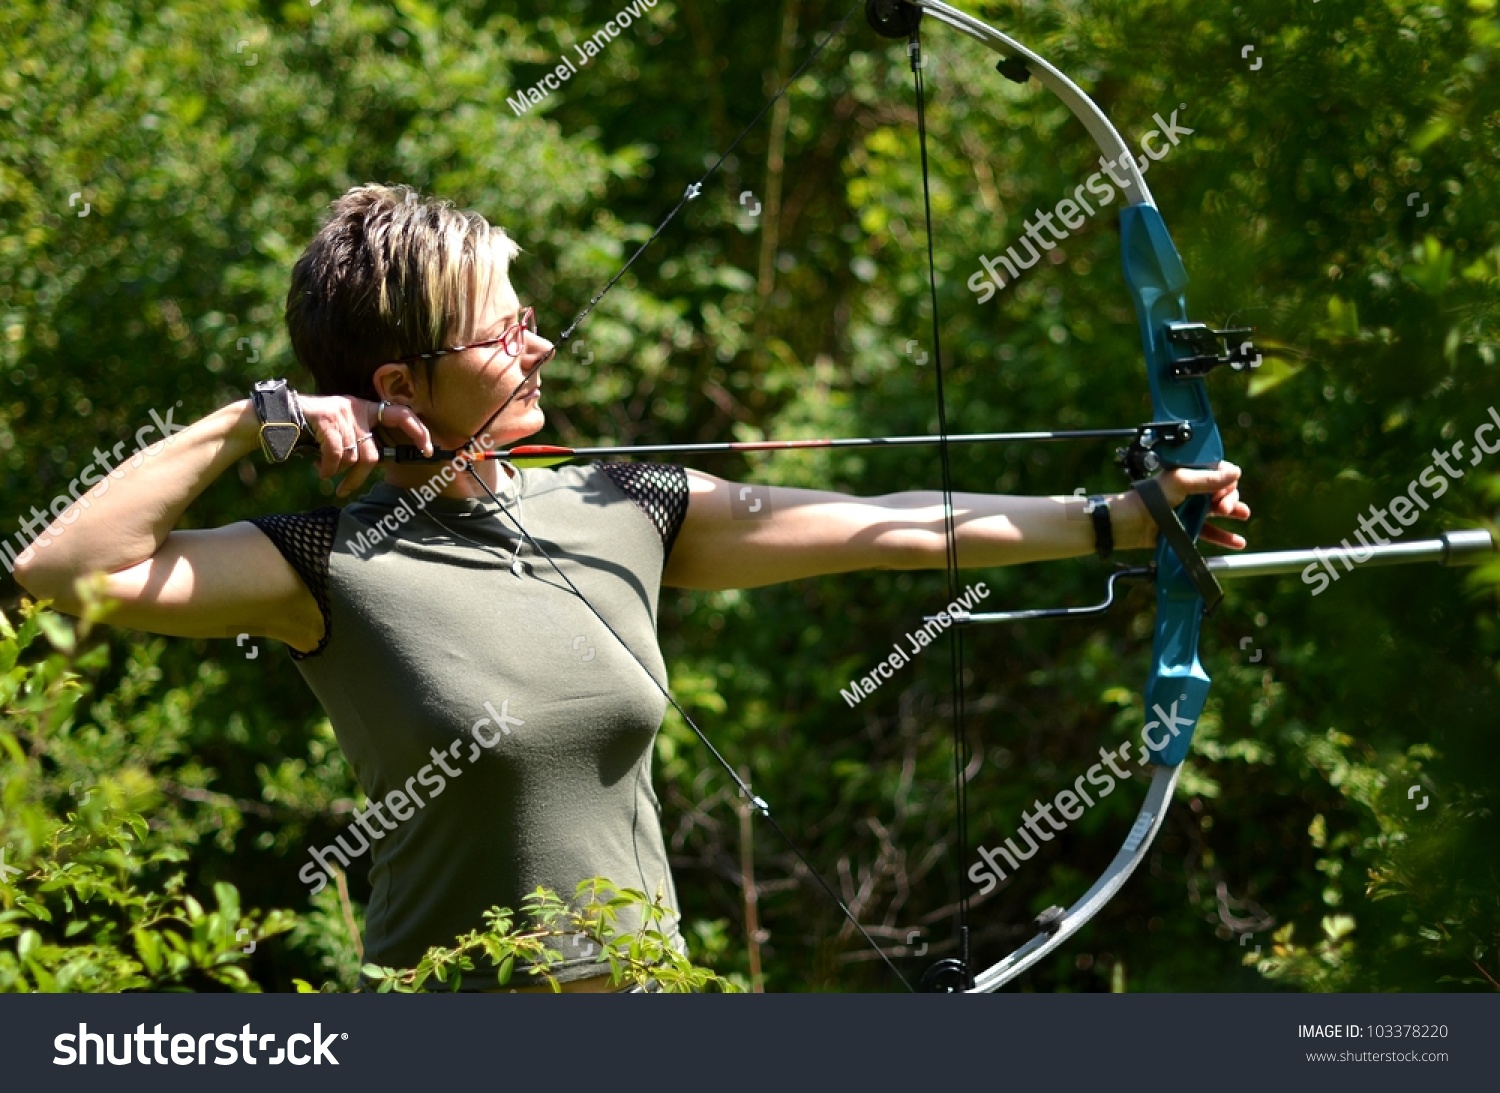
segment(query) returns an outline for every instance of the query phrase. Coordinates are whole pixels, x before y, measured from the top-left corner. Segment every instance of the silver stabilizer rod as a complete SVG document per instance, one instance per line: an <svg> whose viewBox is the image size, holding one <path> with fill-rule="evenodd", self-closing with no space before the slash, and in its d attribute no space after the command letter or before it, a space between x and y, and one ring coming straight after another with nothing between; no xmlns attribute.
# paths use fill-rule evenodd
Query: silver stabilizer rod
<svg viewBox="0 0 1500 1093"><path fill-rule="evenodd" d="M1335 563L1341 564L1345 573L1359 566L1373 567L1434 562L1449 567L1479 564L1496 553L1497 547L1491 532L1483 528L1444 532L1439 538L1356 548L1330 547L1218 556L1207 559L1208 568L1221 579L1294 574L1315 566L1322 566L1338 577L1343 574L1332 569Z"/></svg>
<svg viewBox="0 0 1500 1093"><path fill-rule="evenodd" d="M1386 566L1435 562L1447 567L1476 565L1497 554L1497 544L1486 528L1443 532L1439 538L1358 548L1330 547L1218 556L1207 559L1208 569L1222 579L1301 574L1311 567L1323 567L1336 578L1343 574L1333 566L1341 562L1346 573L1358 566ZM954 612L947 616L927 616L925 622L950 620L957 625L1014 622L1086 617L1106 614L1115 602L1117 581L1150 578L1155 574L1153 566L1116 569L1109 577L1106 598L1100 603L1078 607L1030 609L980 613Z"/></svg>

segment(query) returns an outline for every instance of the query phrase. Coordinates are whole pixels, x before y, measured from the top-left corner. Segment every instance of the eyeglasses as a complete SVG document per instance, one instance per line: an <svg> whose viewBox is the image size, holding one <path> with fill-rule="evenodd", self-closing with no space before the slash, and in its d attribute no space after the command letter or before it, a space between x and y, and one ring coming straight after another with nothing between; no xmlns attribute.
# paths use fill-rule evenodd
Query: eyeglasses
<svg viewBox="0 0 1500 1093"><path fill-rule="evenodd" d="M499 337L471 344L450 347L399 358L391 363L409 363L420 360L431 360L446 355L473 349L488 348L498 346L511 356L518 356L524 344L525 333L536 334L538 329L533 307L526 307L521 313L518 322L508 327Z"/></svg>

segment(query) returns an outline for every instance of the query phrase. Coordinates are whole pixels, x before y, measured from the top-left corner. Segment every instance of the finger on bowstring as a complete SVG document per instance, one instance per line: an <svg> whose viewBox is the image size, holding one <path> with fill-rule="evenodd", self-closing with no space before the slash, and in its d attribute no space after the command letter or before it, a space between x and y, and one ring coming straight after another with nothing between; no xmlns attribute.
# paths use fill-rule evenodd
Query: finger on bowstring
<svg viewBox="0 0 1500 1093"><path fill-rule="evenodd" d="M408 405L391 403L387 405L384 416L385 427L399 432L412 440L424 455L431 455L433 447L430 435L424 422Z"/></svg>
<svg viewBox="0 0 1500 1093"><path fill-rule="evenodd" d="M320 478L329 478L336 474L339 466L339 449L342 444L341 433L335 420L321 419L311 426L317 438L319 446L317 469Z"/></svg>
<svg viewBox="0 0 1500 1093"><path fill-rule="evenodd" d="M367 428L351 440L356 446L354 451L348 453L351 459L348 473L336 490L337 496L346 496L362 485L380 461L380 443L373 428Z"/></svg>
<svg viewBox="0 0 1500 1093"><path fill-rule="evenodd" d="M367 443L372 443L372 431L363 427L363 415L356 413L352 404L341 422L345 439L340 455L340 471L349 470L358 466L363 460L362 450Z"/></svg>

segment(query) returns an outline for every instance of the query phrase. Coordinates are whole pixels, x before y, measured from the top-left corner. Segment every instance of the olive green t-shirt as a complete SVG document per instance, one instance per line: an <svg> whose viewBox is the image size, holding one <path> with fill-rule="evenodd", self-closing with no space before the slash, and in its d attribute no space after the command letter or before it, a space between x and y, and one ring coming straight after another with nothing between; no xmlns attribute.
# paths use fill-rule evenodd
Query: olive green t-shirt
<svg viewBox="0 0 1500 1093"><path fill-rule="evenodd" d="M678 906L652 783L652 748L665 708L666 671L655 634L661 574L687 505L686 475L679 466L610 464L519 471L498 495L541 550L525 542L501 507L490 501L423 499L425 493L378 485L346 508L255 520L301 574L323 609L326 632L320 647L295 662L324 708L369 801L331 843L310 847L299 877L316 892L328 883L327 867L369 867L372 887L364 938L366 961L399 968L413 966L427 949L483 926L483 912L494 905L514 909L539 885L571 899L579 882L596 875ZM608 970L581 938L557 946L565 961L553 970L564 982Z"/></svg>

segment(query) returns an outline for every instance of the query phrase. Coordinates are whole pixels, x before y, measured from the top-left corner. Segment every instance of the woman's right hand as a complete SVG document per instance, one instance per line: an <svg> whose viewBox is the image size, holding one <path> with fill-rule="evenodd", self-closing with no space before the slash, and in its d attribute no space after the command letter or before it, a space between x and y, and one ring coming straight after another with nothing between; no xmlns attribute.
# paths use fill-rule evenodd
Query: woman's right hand
<svg viewBox="0 0 1500 1093"><path fill-rule="evenodd" d="M347 396L299 396L298 403L320 446L318 469L320 477L329 478L344 471L349 472L337 489L338 496L348 496L361 486L380 461L381 438L376 434L383 429L397 443L411 443L430 456L434 446L425 424L409 407L398 403L386 403L382 415L378 403Z"/></svg>

